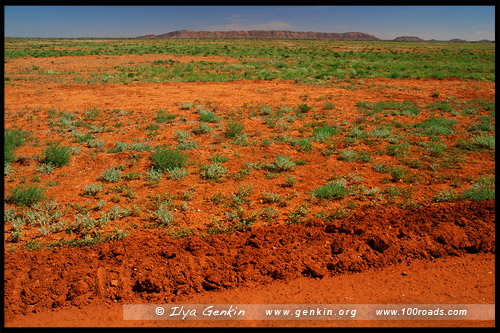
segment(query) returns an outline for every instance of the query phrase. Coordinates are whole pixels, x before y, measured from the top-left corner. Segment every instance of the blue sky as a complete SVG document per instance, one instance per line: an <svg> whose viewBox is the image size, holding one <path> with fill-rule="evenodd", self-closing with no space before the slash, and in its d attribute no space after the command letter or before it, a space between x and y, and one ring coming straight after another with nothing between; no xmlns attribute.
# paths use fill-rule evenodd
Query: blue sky
<svg viewBox="0 0 500 333"><path fill-rule="evenodd" d="M455 37L468 40L495 39L495 6L489 6L4 6L5 37L135 37L148 34L160 34L178 30L280 30L330 32L362 32L372 34L381 39L392 39L399 36L416 36L426 39L448 40Z"/></svg>

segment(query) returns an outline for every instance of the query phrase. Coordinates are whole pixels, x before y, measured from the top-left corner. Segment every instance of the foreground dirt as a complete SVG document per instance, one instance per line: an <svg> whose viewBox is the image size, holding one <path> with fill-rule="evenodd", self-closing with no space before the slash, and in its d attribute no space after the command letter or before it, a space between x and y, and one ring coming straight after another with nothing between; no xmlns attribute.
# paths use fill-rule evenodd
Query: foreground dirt
<svg viewBox="0 0 500 333"><path fill-rule="evenodd" d="M400 210L392 208L360 212L344 220L326 224L318 220L305 225L275 226L247 232L174 240L147 232L137 233L119 242L101 244L97 248L43 250L35 252L18 251L5 254L5 318L7 326L46 326L49 315L59 319L62 326L168 325L164 323L139 323L123 322L119 304L199 302L240 303L360 303L494 304L495 203L491 200L480 202L462 202L429 206L421 210ZM264 323L264 325L298 325L294 323ZM321 325L305 321L303 325ZM250 325L243 322L237 325Z"/></svg>
<svg viewBox="0 0 500 333"><path fill-rule="evenodd" d="M247 304L251 303L272 304L373 304L377 303L382 304L490 304L494 304L495 266L494 254L476 254L459 257L448 257L431 261L418 260L410 264L406 263L398 264L379 270L370 270L359 273L330 276L319 279L301 277L288 281L277 281L263 285L251 283L243 287L193 295L179 298L183 304ZM123 302L105 302L94 300L85 305L46 310L28 314L24 316L20 315L6 321L6 326L13 327L187 327L231 326L236 327L284 327L289 326L332 327L493 327L494 321L437 321L360 321L356 320L346 321L228 321L123 321Z"/></svg>

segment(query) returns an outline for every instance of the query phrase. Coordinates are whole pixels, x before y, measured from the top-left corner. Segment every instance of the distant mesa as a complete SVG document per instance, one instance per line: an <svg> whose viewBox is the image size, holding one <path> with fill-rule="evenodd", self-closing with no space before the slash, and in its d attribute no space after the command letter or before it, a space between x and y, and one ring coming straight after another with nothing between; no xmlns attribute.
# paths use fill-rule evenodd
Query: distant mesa
<svg viewBox="0 0 500 333"><path fill-rule="evenodd" d="M148 35L136 37L140 39L279 39L284 40L288 39L299 40L337 40L342 41L346 40L367 41L375 41L380 40L376 37L369 34L358 32L334 33L310 32L301 32L268 30L235 31L198 31L182 30L180 31L175 31L159 35Z"/></svg>
<svg viewBox="0 0 500 333"><path fill-rule="evenodd" d="M460 43L468 42L466 40L460 39L452 39L450 40L449 41L449 42Z"/></svg>
<svg viewBox="0 0 500 333"><path fill-rule="evenodd" d="M394 39L393 40L393 41L398 42L423 42L424 40L418 37L414 36L401 36Z"/></svg>
<svg viewBox="0 0 500 333"><path fill-rule="evenodd" d="M365 33L359 32L331 33L317 32L299 32L289 31L267 30L233 31L202 31L180 30L158 35L150 34L142 36L136 37L138 39L264 39L287 40L323 40L346 41L383 41L373 35ZM443 40L439 41L434 39L426 40L416 36L401 36L391 40L395 42L448 42L463 43L470 42L462 39L452 39L447 41ZM490 40L483 39L477 42L484 43L490 43Z"/></svg>

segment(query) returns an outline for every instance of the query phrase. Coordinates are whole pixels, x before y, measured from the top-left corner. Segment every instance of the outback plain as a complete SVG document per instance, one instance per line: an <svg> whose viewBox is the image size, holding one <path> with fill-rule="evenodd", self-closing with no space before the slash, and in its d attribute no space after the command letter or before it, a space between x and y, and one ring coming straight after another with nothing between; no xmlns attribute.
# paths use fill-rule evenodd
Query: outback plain
<svg viewBox="0 0 500 333"><path fill-rule="evenodd" d="M205 322L123 321L121 304L201 303L436 304L495 304L495 43L264 40L6 39L4 70L4 326L372 326L494 326L494 321L375 321Z"/></svg>

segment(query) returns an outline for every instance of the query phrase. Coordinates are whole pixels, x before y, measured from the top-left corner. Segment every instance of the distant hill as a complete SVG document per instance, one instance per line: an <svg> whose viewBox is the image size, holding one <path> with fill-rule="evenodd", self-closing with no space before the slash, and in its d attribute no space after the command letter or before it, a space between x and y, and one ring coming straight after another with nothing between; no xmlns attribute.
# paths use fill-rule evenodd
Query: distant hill
<svg viewBox="0 0 500 333"><path fill-rule="evenodd" d="M461 43L471 43L471 41L469 41L461 39L439 40L434 39L426 40L420 38L415 36L401 36L392 40L392 41L399 42L440 42ZM481 43L488 43L492 42L492 41L484 39L476 42Z"/></svg>
<svg viewBox="0 0 500 333"><path fill-rule="evenodd" d="M267 30L233 31L202 31L180 30L157 35L152 34L136 37L138 39L265 39L288 40L324 40L347 41L383 41L373 35L365 33L359 32L331 33L315 32L299 32L289 31ZM448 41L439 41L434 39L426 40L416 36L401 36L391 40L397 42L470 42L462 39L452 39ZM477 41L483 43L492 42L488 40Z"/></svg>
<svg viewBox="0 0 500 333"><path fill-rule="evenodd" d="M452 39L450 40L449 41L449 42L460 43L468 42L466 40L460 39Z"/></svg>
<svg viewBox="0 0 500 333"><path fill-rule="evenodd" d="M423 42L424 40L418 37L414 36L401 36L394 39L393 40L393 41L398 42Z"/></svg>
<svg viewBox="0 0 500 333"><path fill-rule="evenodd" d="M273 30L268 31L264 30L238 31L199 31L181 30L158 35L148 35L135 37L141 39L278 39L283 40L290 39L317 40L362 41L375 41L380 40L376 37L369 34L358 32L334 33L308 32L279 31Z"/></svg>

